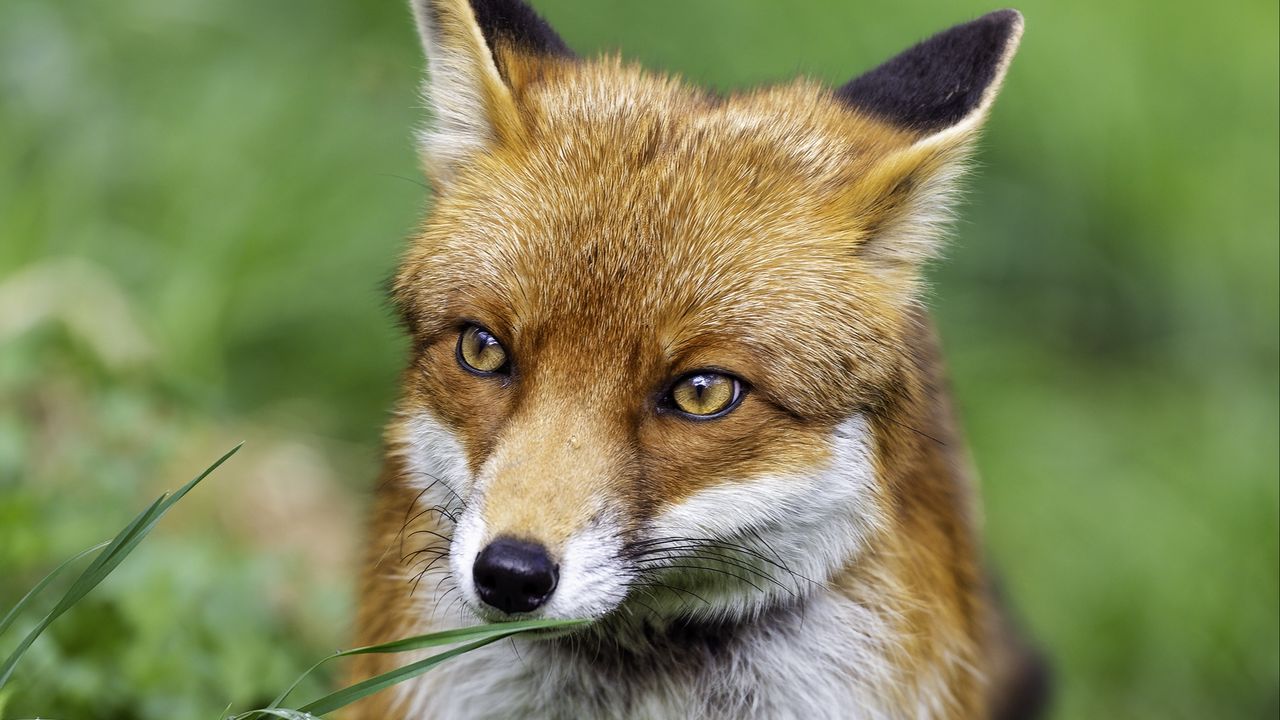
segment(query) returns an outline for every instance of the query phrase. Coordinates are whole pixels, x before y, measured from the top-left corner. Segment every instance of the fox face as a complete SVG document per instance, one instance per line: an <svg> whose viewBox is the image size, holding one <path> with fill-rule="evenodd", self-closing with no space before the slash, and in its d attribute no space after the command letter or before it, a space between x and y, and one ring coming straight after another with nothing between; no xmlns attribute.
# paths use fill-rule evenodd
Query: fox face
<svg viewBox="0 0 1280 720"><path fill-rule="evenodd" d="M434 568L476 616L490 620L530 617L598 619L641 611L663 617L744 618L825 587L896 531L895 516L912 490L892 467L912 462L884 438L900 430L899 405L927 391L918 375L920 266L935 253L957 178L1018 41L1022 19L1008 10L943 33L836 91L806 80L731 96L718 96L610 59L581 60L524 4L507 1L415 0L414 11L429 61L425 93L435 118L419 137L423 164L437 194L433 210L415 235L393 283L393 296L412 338L412 358L388 441L399 476L415 498L404 514L433 519L425 533L443 562Z"/></svg>

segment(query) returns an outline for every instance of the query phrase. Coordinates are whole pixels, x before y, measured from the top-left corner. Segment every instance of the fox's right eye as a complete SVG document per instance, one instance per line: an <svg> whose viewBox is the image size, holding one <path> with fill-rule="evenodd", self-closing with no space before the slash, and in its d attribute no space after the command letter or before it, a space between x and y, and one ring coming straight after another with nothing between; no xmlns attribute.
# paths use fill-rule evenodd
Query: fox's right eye
<svg viewBox="0 0 1280 720"><path fill-rule="evenodd" d="M494 336L488 331L476 325L468 325L460 332L456 353L459 364L466 370L478 375L489 375L506 374L509 362L507 352Z"/></svg>

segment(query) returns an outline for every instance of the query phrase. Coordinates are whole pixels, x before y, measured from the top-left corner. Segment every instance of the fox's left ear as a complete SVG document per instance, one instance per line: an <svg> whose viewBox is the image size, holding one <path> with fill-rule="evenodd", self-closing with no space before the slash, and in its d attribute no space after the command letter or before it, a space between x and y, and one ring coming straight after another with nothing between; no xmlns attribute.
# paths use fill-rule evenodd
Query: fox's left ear
<svg viewBox="0 0 1280 720"><path fill-rule="evenodd" d="M898 269L912 270L935 253L972 145L989 111L1021 38L1024 20L1016 10L1000 10L935 35L836 90L836 97L847 105L905 130L912 141L878 161L853 189L855 207L867 220L868 233L858 251Z"/></svg>
<svg viewBox="0 0 1280 720"><path fill-rule="evenodd" d="M446 186L463 165L480 153L490 152L501 144L518 142L525 133L515 99L522 86L535 77L544 59L574 57L571 51L543 19L521 0L409 0L427 60L427 75L422 89L432 116L418 137L419 153L428 176L438 188Z"/></svg>

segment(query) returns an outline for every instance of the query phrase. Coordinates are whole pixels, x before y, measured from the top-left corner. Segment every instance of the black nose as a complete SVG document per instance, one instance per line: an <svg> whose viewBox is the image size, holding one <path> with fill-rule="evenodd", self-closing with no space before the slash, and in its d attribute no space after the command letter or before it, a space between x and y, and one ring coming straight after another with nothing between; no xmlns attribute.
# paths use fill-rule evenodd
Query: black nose
<svg viewBox="0 0 1280 720"><path fill-rule="evenodd" d="M481 551L473 566L474 583L480 597L485 603L508 613L529 612L543 605L555 589L558 579L558 568L552 561L545 548L537 544L506 538L498 538Z"/></svg>

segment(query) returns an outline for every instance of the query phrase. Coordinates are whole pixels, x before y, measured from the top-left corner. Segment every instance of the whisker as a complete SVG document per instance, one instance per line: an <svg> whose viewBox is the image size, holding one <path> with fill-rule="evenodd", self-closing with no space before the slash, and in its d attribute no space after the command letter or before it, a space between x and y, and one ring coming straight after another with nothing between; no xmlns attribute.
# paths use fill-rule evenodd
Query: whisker
<svg viewBox="0 0 1280 720"><path fill-rule="evenodd" d="M690 554L680 554L663 558L650 558L638 561L640 563L657 563L669 560L691 559L698 560L706 560L713 563L721 563L756 576L777 586L792 596L796 597L796 592L769 574L764 572L759 569L743 563L731 556L719 553L710 553L701 551ZM664 564L656 566L657 569L676 566Z"/></svg>
<svg viewBox="0 0 1280 720"><path fill-rule="evenodd" d="M434 623L437 611L440 609L441 604L449 595L457 590L455 586L454 588L449 588L443 595L442 594L432 606L430 620Z"/></svg>
<svg viewBox="0 0 1280 720"><path fill-rule="evenodd" d="M426 514L432 512L436 512L441 516L446 518L456 525L457 521L456 516L449 511L449 509L442 505L434 505L421 511L412 517L408 522L412 522Z"/></svg>
<svg viewBox="0 0 1280 720"><path fill-rule="evenodd" d="M445 615L448 615L453 606L460 602L462 598L460 592L444 611Z"/></svg>
<svg viewBox="0 0 1280 720"><path fill-rule="evenodd" d="M430 187L426 184L408 177L392 173L377 173L376 175L380 177L392 178L402 180L425 189L430 189Z"/></svg>
<svg viewBox="0 0 1280 720"><path fill-rule="evenodd" d="M782 568L791 575L792 579L796 586L796 593L800 592L799 578L802 577L797 574L787 565L783 561L780 555L763 537L755 528L749 528L748 530L757 541L772 553L778 562L777 566Z"/></svg>
<svg viewBox="0 0 1280 720"><path fill-rule="evenodd" d="M746 578L723 569L694 565L674 564L663 566L665 568L673 568L693 570L700 570L718 573L738 579L754 588L760 592L764 592L763 588L757 585Z"/></svg>
<svg viewBox="0 0 1280 720"><path fill-rule="evenodd" d="M751 548L722 539L701 537L667 537L634 542L629 544L623 553L634 560L642 557L669 549L661 546L682 543L692 546L708 546L743 553L786 572L794 577L802 579L818 587L825 587L825 583L820 583L794 571L779 558L775 560Z"/></svg>
<svg viewBox="0 0 1280 720"><path fill-rule="evenodd" d="M431 530L421 529L411 533L406 537L411 537L422 534L428 534L447 542L452 543L452 537Z"/></svg>
<svg viewBox="0 0 1280 720"><path fill-rule="evenodd" d="M446 573L434 588L434 592L439 593L441 587L445 581L451 580L453 575ZM454 591L458 590L457 586L455 585L449 590ZM443 599L444 595L440 598Z"/></svg>
<svg viewBox="0 0 1280 720"><path fill-rule="evenodd" d="M697 594L682 588L655 581L650 581L650 584L657 587L661 587L675 592L691 596L709 606L712 605L706 599Z"/></svg>
<svg viewBox="0 0 1280 720"><path fill-rule="evenodd" d="M420 555L428 555L428 558L433 557L437 557L448 554L448 548L442 549L435 547L421 549L411 553L402 558L402 564L407 564L411 568L427 558L416 559L411 561L411 559L416 558Z"/></svg>
<svg viewBox="0 0 1280 720"><path fill-rule="evenodd" d="M433 487L434 485L439 484L452 494L455 499L460 503L460 507L465 507L466 502L464 498L444 479L424 471L410 469L406 470L406 474L412 477L430 478L433 481L427 488Z"/></svg>
<svg viewBox="0 0 1280 720"><path fill-rule="evenodd" d="M429 563L424 570L424 572L429 571L435 567L437 563L448 558L448 553L446 552L437 556L433 559ZM447 569L447 564L446 566L441 569Z"/></svg>
<svg viewBox="0 0 1280 720"><path fill-rule="evenodd" d="M405 518L400 529L396 535L400 540L400 550L403 555L404 533L411 521L409 516L423 495L432 487L430 485L421 490L414 498L406 509L405 514Z"/></svg>

